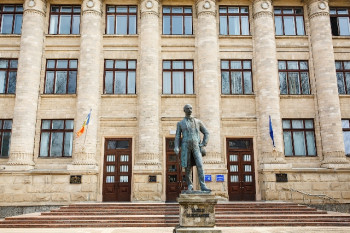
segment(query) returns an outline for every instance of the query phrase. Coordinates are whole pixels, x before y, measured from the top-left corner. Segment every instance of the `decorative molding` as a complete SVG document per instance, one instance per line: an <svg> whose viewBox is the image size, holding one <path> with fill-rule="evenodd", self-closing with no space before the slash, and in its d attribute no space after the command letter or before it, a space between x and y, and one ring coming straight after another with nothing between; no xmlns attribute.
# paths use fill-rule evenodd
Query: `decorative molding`
<svg viewBox="0 0 350 233"><path fill-rule="evenodd" d="M310 13L309 18L310 20L315 17L326 16L324 17L329 17L330 13L329 15L329 12L316 12L311 14Z"/></svg>
<svg viewBox="0 0 350 233"><path fill-rule="evenodd" d="M205 15L212 16L216 17L216 12L210 11L200 11L202 12L198 12L197 14L198 18L200 15Z"/></svg>
<svg viewBox="0 0 350 233"><path fill-rule="evenodd" d="M28 14L33 15L39 15L43 17L46 17L46 13L37 9L27 9L25 10L24 10L23 14L24 16Z"/></svg>
<svg viewBox="0 0 350 233"><path fill-rule="evenodd" d="M153 16L159 17L159 13L155 11L145 11L141 12L141 18L147 18Z"/></svg>
<svg viewBox="0 0 350 233"><path fill-rule="evenodd" d="M324 158L322 162L322 164L349 164L349 162L346 158L345 156L345 152L343 151L335 151L331 152L327 152L323 153Z"/></svg>
<svg viewBox="0 0 350 233"><path fill-rule="evenodd" d="M255 13L253 16L254 19L258 19L264 17L269 17L273 18L273 16L274 16L272 12L268 11L262 11Z"/></svg>
<svg viewBox="0 0 350 233"><path fill-rule="evenodd" d="M29 153L18 152L14 152L10 154L9 162L8 160L7 164L10 165L28 165L32 166L35 165L35 164L32 159L33 155Z"/></svg>
<svg viewBox="0 0 350 233"><path fill-rule="evenodd" d="M90 14L102 17L102 12L100 11L89 9L85 10L83 10L82 15L89 15Z"/></svg>

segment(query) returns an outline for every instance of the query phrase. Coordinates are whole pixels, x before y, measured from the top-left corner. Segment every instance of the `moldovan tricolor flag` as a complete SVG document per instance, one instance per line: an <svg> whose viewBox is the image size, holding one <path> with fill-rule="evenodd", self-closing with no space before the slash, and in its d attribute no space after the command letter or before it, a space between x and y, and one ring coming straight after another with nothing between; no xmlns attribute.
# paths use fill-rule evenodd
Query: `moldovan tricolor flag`
<svg viewBox="0 0 350 233"><path fill-rule="evenodd" d="M273 131L271 118L269 115L269 131L272 142L273 143L273 147L275 147L275 144Z"/></svg>
<svg viewBox="0 0 350 233"><path fill-rule="evenodd" d="M90 118L91 114L91 108L90 111L85 120L80 130L76 133L77 137L81 136L84 132L86 127L89 123Z"/></svg>

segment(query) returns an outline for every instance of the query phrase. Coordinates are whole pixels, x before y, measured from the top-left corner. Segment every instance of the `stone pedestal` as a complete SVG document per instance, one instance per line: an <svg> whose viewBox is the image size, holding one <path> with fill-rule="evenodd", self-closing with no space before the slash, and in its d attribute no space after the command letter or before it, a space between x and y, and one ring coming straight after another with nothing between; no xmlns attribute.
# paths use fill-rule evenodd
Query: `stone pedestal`
<svg viewBox="0 0 350 233"><path fill-rule="evenodd" d="M215 227L215 205L217 204L217 200L214 195L203 193L204 194L196 193L194 194L181 194L178 200L180 205L179 224L174 230L174 233L180 233L184 232L189 233L219 233L223 232Z"/></svg>

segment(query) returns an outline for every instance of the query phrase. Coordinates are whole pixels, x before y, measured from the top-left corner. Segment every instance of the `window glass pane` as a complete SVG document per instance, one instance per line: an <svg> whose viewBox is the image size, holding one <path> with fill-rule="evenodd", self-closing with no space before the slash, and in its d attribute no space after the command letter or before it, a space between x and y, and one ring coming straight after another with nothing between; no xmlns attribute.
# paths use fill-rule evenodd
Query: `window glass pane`
<svg viewBox="0 0 350 233"><path fill-rule="evenodd" d="M288 94L287 79L287 73L283 72L279 72L280 86L280 94Z"/></svg>
<svg viewBox="0 0 350 233"><path fill-rule="evenodd" d="M228 7L228 13L239 13L239 7Z"/></svg>
<svg viewBox="0 0 350 233"><path fill-rule="evenodd" d="M345 153L348 157L350 154L350 131L345 131L347 132L343 132L344 138L345 149Z"/></svg>
<svg viewBox="0 0 350 233"><path fill-rule="evenodd" d="M21 34L22 21L23 15L21 14L17 14L19 15L15 15L15 21L14 30L14 34Z"/></svg>
<svg viewBox="0 0 350 233"><path fill-rule="evenodd" d="M242 94L242 73L240 72L231 72L231 86L232 94Z"/></svg>
<svg viewBox="0 0 350 233"><path fill-rule="evenodd" d="M193 72L186 72L186 85L185 83L186 87L186 94L193 94Z"/></svg>
<svg viewBox="0 0 350 233"><path fill-rule="evenodd" d="M348 10L346 9L338 9L338 14L348 14Z"/></svg>
<svg viewBox="0 0 350 233"><path fill-rule="evenodd" d="M54 72L52 71L48 71L46 72L45 89L45 93L47 94L51 94L53 93L54 81Z"/></svg>
<svg viewBox="0 0 350 233"><path fill-rule="evenodd" d="M75 94L76 92L76 86L77 72L75 71L70 71L69 74L68 89L68 94Z"/></svg>
<svg viewBox="0 0 350 233"><path fill-rule="evenodd" d="M184 13L192 13L192 8L190 7L185 7L184 9Z"/></svg>
<svg viewBox="0 0 350 233"><path fill-rule="evenodd" d="M187 35L191 35L192 33L192 16L186 16L184 17L185 19L185 34Z"/></svg>
<svg viewBox="0 0 350 233"><path fill-rule="evenodd" d="M107 27L106 25L107 30L106 33L109 34L115 34L115 16L113 15L107 15Z"/></svg>
<svg viewBox="0 0 350 233"><path fill-rule="evenodd" d="M279 61L278 64L278 69L282 70L286 70L286 62L284 61Z"/></svg>
<svg viewBox="0 0 350 233"><path fill-rule="evenodd" d="M8 68L8 60L0 59L0 68Z"/></svg>
<svg viewBox="0 0 350 233"><path fill-rule="evenodd" d="M105 93L103 94L112 94L113 92L113 73L112 71L109 71L105 72Z"/></svg>
<svg viewBox="0 0 350 233"><path fill-rule="evenodd" d="M117 60L115 63L115 68L120 69L126 69L126 60Z"/></svg>
<svg viewBox="0 0 350 233"><path fill-rule="evenodd" d="M346 70L350 70L350 62L343 62L344 66L345 71Z"/></svg>
<svg viewBox="0 0 350 233"><path fill-rule="evenodd" d="M136 13L137 11L137 7L134 7L130 6L129 8L129 12L132 13Z"/></svg>
<svg viewBox="0 0 350 233"><path fill-rule="evenodd" d="M295 129L303 129L304 128L303 124L303 120L292 120L292 128Z"/></svg>
<svg viewBox="0 0 350 233"><path fill-rule="evenodd" d="M306 34L304 32L304 25L303 16L298 16L296 17L297 31L297 35L302 35Z"/></svg>
<svg viewBox="0 0 350 233"><path fill-rule="evenodd" d="M248 7L241 7L240 12L243 13L248 13Z"/></svg>
<svg viewBox="0 0 350 233"><path fill-rule="evenodd" d="M127 33L127 16L117 16L117 20L116 24L117 22L116 30L118 35L126 35Z"/></svg>
<svg viewBox="0 0 350 233"><path fill-rule="evenodd" d="M2 34L11 34L12 32L13 16L12 14L7 14L2 16L1 31Z"/></svg>
<svg viewBox="0 0 350 233"><path fill-rule="evenodd" d="M251 62L249 61L243 61L243 69L251 69Z"/></svg>
<svg viewBox="0 0 350 233"><path fill-rule="evenodd" d="M129 15L129 34L133 34L132 35L136 34L136 16L131 15L130 17Z"/></svg>
<svg viewBox="0 0 350 233"><path fill-rule="evenodd" d="M350 73L345 73L345 76L347 88L347 94L350 94Z"/></svg>
<svg viewBox="0 0 350 233"><path fill-rule="evenodd" d="M249 21L248 16L242 16L241 19L241 27L242 35L249 35Z"/></svg>
<svg viewBox="0 0 350 233"><path fill-rule="evenodd" d="M344 74L340 72L337 72L337 77L338 93L341 94L346 94L345 91L344 76Z"/></svg>
<svg viewBox="0 0 350 233"><path fill-rule="evenodd" d="M283 129L290 129L291 127L290 121L288 120L284 120L282 121L283 127Z"/></svg>
<svg viewBox="0 0 350 233"><path fill-rule="evenodd" d="M295 28L295 26L294 17L290 16L286 16L282 19L284 20L284 25L285 35L296 35Z"/></svg>
<svg viewBox="0 0 350 233"><path fill-rule="evenodd" d="M4 120L4 124L3 129L12 129L12 120Z"/></svg>
<svg viewBox="0 0 350 233"><path fill-rule="evenodd" d="M184 62L182 61L173 61L173 69L184 69Z"/></svg>
<svg viewBox="0 0 350 233"><path fill-rule="evenodd" d="M65 129L73 129L74 121L72 120L66 120L65 123L66 124Z"/></svg>
<svg viewBox="0 0 350 233"><path fill-rule="evenodd" d="M342 127L343 129L346 128L344 129L350 128L350 121L348 120L342 120Z"/></svg>
<svg viewBox="0 0 350 233"><path fill-rule="evenodd" d="M305 120L305 128L308 129L313 129L314 128L313 125L313 121L311 120Z"/></svg>
<svg viewBox="0 0 350 233"><path fill-rule="evenodd" d="M68 66L68 60L57 60L57 68L62 68L66 69Z"/></svg>
<svg viewBox="0 0 350 233"><path fill-rule="evenodd" d="M163 7L163 13L170 13L170 7Z"/></svg>
<svg viewBox="0 0 350 233"><path fill-rule="evenodd" d="M47 157L48 155L49 143L49 139L50 133L44 132L42 133L41 134L40 151L40 156L43 157Z"/></svg>
<svg viewBox="0 0 350 233"><path fill-rule="evenodd" d="M224 69L229 69L229 61L221 61L221 68Z"/></svg>
<svg viewBox="0 0 350 233"><path fill-rule="evenodd" d="M69 15L61 15L60 18L59 30L59 34L70 34L71 26L71 16Z"/></svg>
<svg viewBox="0 0 350 233"><path fill-rule="evenodd" d="M128 7L126 6L120 6L116 7L116 12L119 13L127 13L128 11Z"/></svg>
<svg viewBox="0 0 350 233"><path fill-rule="evenodd" d="M67 13L72 12L72 7L70 6L62 6L61 8L61 12L66 12Z"/></svg>
<svg viewBox="0 0 350 233"><path fill-rule="evenodd" d="M55 60L47 60L47 68L55 68Z"/></svg>
<svg viewBox="0 0 350 233"><path fill-rule="evenodd" d="M57 94L64 94L66 93L67 79L67 72L65 71L57 71L56 74L55 92Z"/></svg>
<svg viewBox="0 0 350 233"><path fill-rule="evenodd" d="M185 68L188 69L193 69L193 61L185 61Z"/></svg>
<svg viewBox="0 0 350 233"><path fill-rule="evenodd" d="M302 94L310 94L309 80L308 73L303 73L305 72L301 73L302 90Z"/></svg>
<svg viewBox="0 0 350 233"><path fill-rule="evenodd" d="M163 16L163 34L165 35L169 35L170 33L170 16Z"/></svg>
<svg viewBox="0 0 350 233"><path fill-rule="evenodd" d="M132 71L129 71L128 74L128 94L135 94L136 92L136 73Z"/></svg>
<svg viewBox="0 0 350 233"><path fill-rule="evenodd" d="M182 72L173 72L173 94L184 94L184 73Z"/></svg>
<svg viewBox="0 0 350 233"><path fill-rule="evenodd" d="M11 138L11 132L3 132L2 134L1 151L1 156L4 157L8 157L9 155L10 144Z"/></svg>
<svg viewBox="0 0 350 233"><path fill-rule="evenodd" d="M129 61L128 62L128 68L131 69L136 69L136 61L135 60L131 60Z"/></svg>
<svg viewBox="0 0 350 233"><path fill-rule="evenodd" d="M274 8L274 13L277 14L281 14L281 12L282 12L280 8Z"/></svg>
<svg viewBox="0 0 350 233"><path fill-rule="evenodd" d="M49 120L43 120L42 123L42 129L50 129L51 127L51 121Z"/></svg>
<svg viewBox="0 0 350 233"><path fill-rule="evenodd" d="M106 60L105 63L105 67L110 69L114 67L114 61L112 60Z"/></svg>
<svg viewBox="0 0 350 233"><path fill-rule="evenodd" d="M295 70L299 69L299 66L297 61L289 61L287 62L288 68L288 70Z"/></svg>
<svg viewBox="0 0 350 233"><path fill-rule="evenodd" d="M172 34L177 35L182 35L183 33L183 17L181 16L173 16L172 19Z"/></svg>
<svg viewBox="0 0 350 233"><path fill-rule="evenodd" d="M51 6L51 12L59 12L59 7L57 6Z"/></svg>
<svg viewBox="0 0 350 233"><path fill-rule="evenodd" d="M6 91L6 84L7 86L6 79L6 72L4 71L0 71L0 93L5 93Z"/></svg>
<svg viewBox="0 0 350 233"><path fill-rule="evenodd" d="M220 7L219 9L219 13L227 13L227 8L225 7Z"/></svg>
<svg viewBox="0 0 350 233"><path fill-rule="evenodd" d="M242 61L231 61L231 69L242 69L241 62Z"/></svg>
<svg viewBox="0 0 350 233"><path fill-rule="evenodd" d="M293 132L293 139L294 145L295 155L304 156L306 155L305 144L305 137L304 132Z"/></svg>
<svg viewBox="0 0 350 233"><path fill-rule="evenodd" d="M15 9L13 5L6 5L3 7L3 11L6 12L14 12Z"/></svg>
<svg viewBox="0 0 350 233"><path fill-rule="evenodd" d="M285 156L292 156L293 154L292 145L291 136L291 132L283 132L284 142L284 146Z"/></svg>
<svg viewBox="0 0 350 233"><path fill-rule="evenodd" d="M304 61L301 61L300 64L300 69L303 70L308 70L308 62Z"/></svg>
<svg viewBox="0 0 350 233"><path fill-rule="evenodd" d="M252 85L251 72L243 72L244 78L244 94L251 94L253 93L252 89Z"/></svg>
<svg viewBox="0 0 350 233"><path fill-rule="evenodd" d="M169 72L163 72L163 94L171 94L171 73Z"/></svg>
<svg viewBox="0 0 350 233"><path fill-rule="evenodd" d="M220 35L227 35L227 16L220 16Z"/></svg>
<svg viewBox="0 0 350 233"><path fill-rule="evenodd" d="M341 70L342 68L342 63L340 62L335 62L336 70Z"/></svg>
<svg viewBox="0 0 350 233"><path fill-rule="evenodd" d="M294 72L290 72L288 73L289 89L289 94L300 94L300 86L299 77L299 73Z"/></svg>
<svg viewBox="0 0 350 233"><path fill-rule="evenodd" d="M283 9L283 13L286 14L293 14L294 12L294 10L292 9Z"/></svg>
<svg viewBox="0 0 350 233"><path fill-rule="evenodd" d="M16 78L17 72L9 72L9 77L8 92L10 94L14 94L16 89Z"/></svg>
<svg viewBox="0 0 350 233"><path fill-rule="evenodd" d="M239 16L229 16L229 34L232 35L240 35L240 31Z"/></svg>
<svg viewBox="0 0 350 233"><path fill-rule="evenodd" d="M78 13L82 12L81 11L81 7L79 6L75 7L73 7L73 12Z"/></svg>
<svg viewBox="0 0 350 233"><path fill-rule="evenodd" d="M275 16L275 27L276 35L283 35L283 31L282 18L281 16Z"/></svg>
<svg viewBox="0 0 350 233"><path fill-rule="evenodd" d="M64 147L64 156L72 156L72 149L73 137L73 133L71 132L67 132L66 134L65 132Z"/></svg>
<svg viewBox="0 0 350 233"><path fill-rule="evenodd" d="M72 68L77 68L77 60L70 60L69 63L69 67Z"/></svg>
<svg viewBox="0 0 350 233"><path fill-rule="evenodd" d="M52 120L52 129L64 129L64 120Z"/></svg>
<svg viewBox="0 0 350 233"><path fill-rule="evenodd" d="M63 133L61 132L53 132L51 135L51 141L50 156L62 156L63 137Z"/></svg>
<svg viewBox="0 0 350 233"><path fill-rule="evenodd" d="M115 94L125 94L126 92L126 72L121 72L117 71L116 73L115 71Z"/></svg>
<svg viewBox="0 0 350 233"><path fill-rule="evenodd" d="M183 7L172 7L172 13L183 13Z"/></svg>
<svg viewBox="0 0 350 233"><path fill-rule="evenodd" d="M313 156L316 155L316 150L315 143L314 132L306 132L307 146L308 154L309 156Z"/></svg>
<svg viewBox="0 0 350 233"><path fill-rule="evenodd" d="M72 34L79 34L80 32L80 15L75 15L73 16L72 29Z"/></svg>
<svg viewBox="0 0 350 233"><path fill-rule="evenodd" d="M349 20L350 18L348 17L338 17L339 26L340 36L346 36L350 35L350 25Z"/></svg>
<svg viewBox="0 0 350 233"><path fill-rule="evenodd" d="M222 72L222 94L230 94L230 87L229 76L229 72Z"/></svg>
<svg viewBox="0 0 350 233"><path fill-rule="evenodd" d="M170 69L171 67L171 62L169 61L163 61L163 69Z"/></svg>

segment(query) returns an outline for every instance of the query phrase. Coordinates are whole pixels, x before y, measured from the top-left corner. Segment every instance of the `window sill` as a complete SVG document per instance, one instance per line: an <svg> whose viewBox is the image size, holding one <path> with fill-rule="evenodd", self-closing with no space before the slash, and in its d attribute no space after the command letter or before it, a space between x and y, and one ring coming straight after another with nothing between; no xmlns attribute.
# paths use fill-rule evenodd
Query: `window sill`
<svg viewBox="0 0 350 233"><path fill-rule="evenodd" d="M103 98L137 98L137 95L135 94L104 94L100 96Z"/></svg>
<svg viewBox="0 0 350 233"><path fill-rule="evenodd" d="M276 34L275 38L278 39L308 39L308 36L306 35L292 35L294 36L288 35L287 36L279 35L277 36Z"/></svg>
<svg viewBox="0 0 350 233"><path fill-rule="evenodd" d="M112 38L114 38L119 37L117 38L124 37L128 38L133 37L137 38L140 36L137 34L128 34L124 35L114 34L103 34L103 37Z"/></svg>
<svg viewBox="0 0 350 233"><path fill-rule="evenodd" d="M252 39L252 35L219 35L219 39L229 38L230 39Z"/></svg>
<svg viewBox="0 0 350 233"><path fill-rule="evenodd" d="M75 94L41 94L41 96L40 94L41 98L76 98L77 95Z"/></svg>
<svg viewBox="0 0 350 233"><path fill-rule="evenodd" d="M226 94L221 94L221 98L254 98L256 97L255 94L237 95L233 95L235 94L230 95Z"/></svg>
<svg viewBox="0 0 350 233"><path fill-rule="evenodd" d="M0 98L15 98L16 95L14 94L0 94Z"/></svg>
<svg viewBox="0 0 350 233"><path fill-rule="evenodd" d="M166 35L162 34L161 37L164 38L195 38L195 35Z"/></svg>
<svg viewBox="0 0 350 233"><path fill-rule="evenodd" d="M79 38L82 36L79 34L46 34L46 38L47 37L51 38L49 37L56 38L54 37L58 38L57 37L61 38L64 37L75 38Z"/></svg>
<svg viewBox="0 0 350 233"><path fill-rule="evenodd" d="M196 95L194 94L162 94L161 97L164 98L196 98Z"/></svg>
<svg viewBox="0 0 350 233"><path fill-rule="evenodd" d="M346 36L332 36L333 39L350 39L350 35Z"/></svg>
<svg viewBox="0 0 350 233"><path fill-rule="evenodd" d="M301 99L305 98L312 99L314 98L314 95L312 94L308 95L280 95L280 99Z"/></svg>
<svg viewBox="0 0 350 233"><path fill-rule="evenodd" d="M1 37L6 38L11 37L11 38L15 37L20 38L21 36L21 34L0 34L0 38L3 38Z"/></svg>
<svg viewBox="0 0 350 233"><path fill-rule="evenodd" d="M72 156L68 157L67 156L63 157L64 156L60 157L42 157L38 156L37 159L46 159L44 160L49 159L72 159Z"/></svg>
<svg viewBox="0 0 350 233"><path fill-rule="evenodd" d="M350 98L350 94L339 94L339 97L342 98Z"/></svg>
<svg viewBox="0 0 350 233"><path fill-rule="evenodd" d="M316 155L317 156L298 156L295 155L291 156L283 156L287 159L290 159L301 158L305 159L310 158L314 159L318 158L316 159L320 158Z"/></svg>

